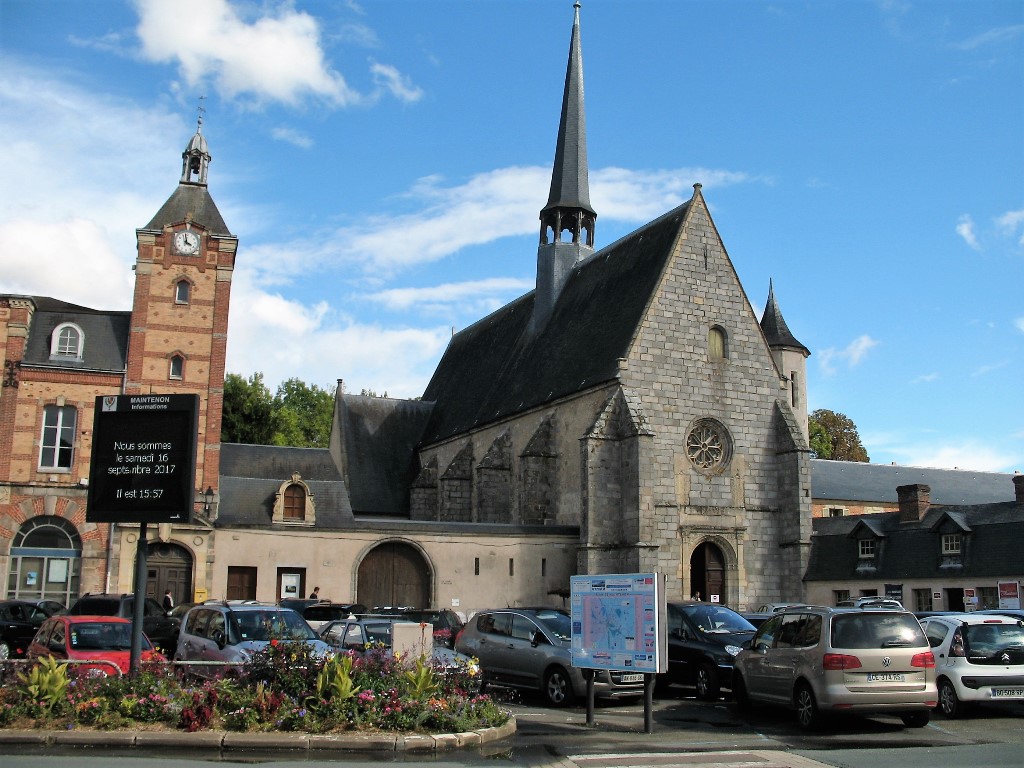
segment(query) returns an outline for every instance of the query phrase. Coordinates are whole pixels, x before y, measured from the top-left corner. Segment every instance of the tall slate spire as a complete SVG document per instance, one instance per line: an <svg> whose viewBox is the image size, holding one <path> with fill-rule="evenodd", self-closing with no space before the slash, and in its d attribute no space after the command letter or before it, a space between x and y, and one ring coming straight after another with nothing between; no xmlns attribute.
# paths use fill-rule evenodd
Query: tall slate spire
<svg viewBox="0 0 1024 768"><path fill-rule="evenodd" d="M537 286L532 327L535 333L543 327L551 313L563 286L574 264L593 253L596 213L590 204L586 140L582 59L579 10L581 5L577 1L574 5L574 16L551 183L548 201L540 213L540 242L538 248Z"/></svg>
<svg viewBox="0 0 1024 768"><path fill-rule="evenodd" d="M763 316L760 324L765 337L771 348L786 348L802 352L806 355L810 355L810 351L801 343L797 340L788 327L779 308L774 295L773 284L770 279L769 292Z"/></svg>
<svg viewBox="0 0 1024 768"><path fill-rule="evenodd" d="M552 242L560 241L563 231L571 231L573 242L582 242L581 230L585 231L585 244L592 248L594 243L593 225L597 216L590 203L586 140L583 73L579 14L580 2L574 4L574 17L552 176L548 201L540 215L542 223L541 244L548 242L547 236L550 231Z"/></svg>

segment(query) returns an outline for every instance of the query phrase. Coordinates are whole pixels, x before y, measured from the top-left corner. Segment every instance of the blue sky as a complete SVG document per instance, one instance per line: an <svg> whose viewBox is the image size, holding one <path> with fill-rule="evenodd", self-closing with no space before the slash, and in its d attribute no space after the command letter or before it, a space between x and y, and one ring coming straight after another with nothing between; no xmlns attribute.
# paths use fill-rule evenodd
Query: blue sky
<svg viewBox="0 0 1024 768"><path fill-rule="evenodd" d="M208 186L240 245L232 297L228 369L246 376L261 370L271 388L288 377L403 397L419 396L452 333L533 287L539 211L546 201L573 10L569 0L298 2L0 0L0 133L8 163L0 194L0 292L47 295L102 309L130 309L136 228L144 226L177 185L183 149L195 128L198 97L206 96L203 130L213 155ZM591 188L600 248L682 202L698 181L758 317L770 282L791 330L813 353L807 364L810 406L843 412L854 420L873 462L1002 471L1024 470L1024 297L1024 4L1019 0L898 1L584 0L581 16Z"/></svg>

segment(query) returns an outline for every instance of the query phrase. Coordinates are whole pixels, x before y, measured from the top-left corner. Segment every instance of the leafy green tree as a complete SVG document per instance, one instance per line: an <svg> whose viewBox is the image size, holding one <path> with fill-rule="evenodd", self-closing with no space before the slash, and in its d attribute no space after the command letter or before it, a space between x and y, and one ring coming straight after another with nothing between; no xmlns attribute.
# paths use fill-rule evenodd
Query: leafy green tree
<svg viewBox="0 0 1024 768"><path fill-rule="evenodd" d="M809 434L812 453L817 458L848 461L869 462L870 458L861 442L855 423L846 415L825 409L817 409L809 415Z"/></svg>
<svg viewBox="0 0 1024 768"><path fill-rule="evenodd" d="M277 414L277 421L273 444L282 445L323 448L328 447L333 418L334 402L334 393L314 385L309 385L296 378L291 378L279 385L274 401Z"/></svg>
<svg viewBox="0 0 1024 768"><path fill-rule="evenodd" d="M270 444L277 429L274 399L264 383L262 373L255 373L246 379L237 374L229 373L225 376L221 441L228 442L254 444Z"/></svg>

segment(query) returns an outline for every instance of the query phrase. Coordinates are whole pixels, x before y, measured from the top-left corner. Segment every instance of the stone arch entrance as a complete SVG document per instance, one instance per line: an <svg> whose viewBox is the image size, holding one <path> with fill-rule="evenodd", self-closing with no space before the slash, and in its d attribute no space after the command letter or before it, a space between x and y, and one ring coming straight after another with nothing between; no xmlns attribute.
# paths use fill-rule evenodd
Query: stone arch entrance
<svg viewBox="0 0 1024 768"><path fill-rule="evenodd" d="M715 544L707 541L698 545L694 550L690 559L690 577L691 591L694 597L699 593L701 599L708 602L717 594L719 602L727 602L726 560L722 550Z"/></svg>
<svg viewBox="0 0 1024 768"><path fill-rule="evenodd" d="M413 546L399 542L388 542L379 545L366 554L359 566L357 577L357 601L369 608L388 606L402 606L422 608L430 608L431 574L429 566L422 554Z"/></svg>
<svg viewBox="0 0 1024 768"><path fill-rule="evenodd" d="M155 542L148 545L146 563L147 567L146 596L151 597L160 602L166 590L170 589L175 605L193 601L193 557L190 551L180 545L162 542Z"/></svg>

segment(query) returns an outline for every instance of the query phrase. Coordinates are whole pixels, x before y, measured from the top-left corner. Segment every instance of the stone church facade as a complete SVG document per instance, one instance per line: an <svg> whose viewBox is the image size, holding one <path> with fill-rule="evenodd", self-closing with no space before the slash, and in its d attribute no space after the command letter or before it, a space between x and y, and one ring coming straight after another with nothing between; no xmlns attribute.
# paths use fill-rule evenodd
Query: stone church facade
<svg viewBox="0 0 1024 768"><path fill-rule="evenodd" d="M195 513L188 525L150 526L148 593L172 587L177 602L214 597L270 600L307 594L314 585L325 598L376 605L399 603L471 610L498 605L561 604L573 573L665 572L670 597L704 596L741 608L756 602L801 599L811 537L811 473L807 438L805 348L787 328L771 289L760 321L740 282L698 184L690 200L609 246L595 247L598 213L590 204L579 9L573 23L549 200L540 211L537 288L455 335L419 401L348 396L339 383L329 449L222 444L219 438L231 279L238 245L206 190L210 153L199 130L186 147L179 186L149 224L137 231L136 292L131 312L100 312L41 297L0 296L0 347L5 369L0 401L0 565L8 576L8 597L63 595L63 603L86 591L131 591L137 526L84 522L93 397L120 392L199 393L201 408Z"/></svg>

